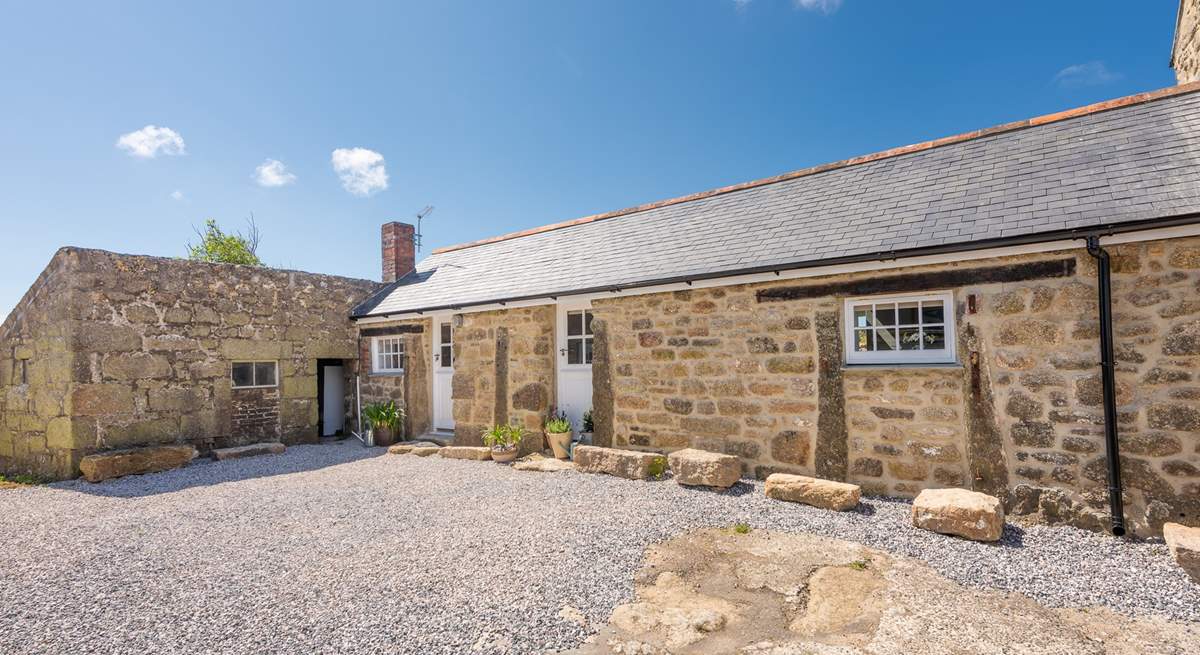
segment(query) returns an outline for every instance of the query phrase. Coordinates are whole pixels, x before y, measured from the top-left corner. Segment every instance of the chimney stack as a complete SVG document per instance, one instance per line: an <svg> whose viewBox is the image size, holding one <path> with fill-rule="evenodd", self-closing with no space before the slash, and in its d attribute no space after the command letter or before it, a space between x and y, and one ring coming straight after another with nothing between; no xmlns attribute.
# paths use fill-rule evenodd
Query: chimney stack
<svg viewBox="0 0 1200 655"><path fill-rule="evenodd" d="M381 237L382 249L382 282L390 283L414 270L415 265L414 226L410 224L399 222L391 222L383 224Z"/></svg>

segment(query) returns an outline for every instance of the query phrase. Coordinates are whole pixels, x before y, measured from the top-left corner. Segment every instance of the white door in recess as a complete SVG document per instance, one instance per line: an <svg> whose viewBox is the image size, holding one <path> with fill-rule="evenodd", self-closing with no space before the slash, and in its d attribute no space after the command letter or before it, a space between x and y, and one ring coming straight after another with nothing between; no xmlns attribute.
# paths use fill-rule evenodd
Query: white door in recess
<svg viewBox="0 0 1200 655"><path fill-rule="evenodd" d="M345 400L343 380L343 367L339 365L325 365L323 369L323 398L322 403L323 415L322 436L334 436L344 429L344 406Z"/></svg>
<svg viewBox="0 0 1200 655"><path fill-rule="evenodd" d="M565 413L577 433L582 430L582 416L592 408L592 363L593 355L592 312L589 302L559 302L557 313L557 354L558 358L557 387L558 411Z"/></svg>
<svg viewBox="0 0 1200 655"><path fill-rule="evenodd" d="M437 430L453 430L455 426L451 399L453 370L453 330L450 316L433 319L434 330L432 359L433 367L433 427Z"/></svg>

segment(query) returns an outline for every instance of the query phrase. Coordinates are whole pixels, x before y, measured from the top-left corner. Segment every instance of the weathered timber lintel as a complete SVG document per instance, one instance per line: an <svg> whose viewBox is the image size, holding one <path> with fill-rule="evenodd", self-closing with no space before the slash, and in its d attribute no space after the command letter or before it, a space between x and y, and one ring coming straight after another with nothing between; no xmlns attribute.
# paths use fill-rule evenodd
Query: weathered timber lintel
<svg viewBox="0 0 1200 655"><path fill-rule="evenodd" d="M984 267L959 268L937 271L797 286L775 287L757 291L757 302L777 302L835 296L852 296L923 291L983 284L1017 282L1040 279L1071 277L1075 274L1076 261L1073 257Z"/></svg>

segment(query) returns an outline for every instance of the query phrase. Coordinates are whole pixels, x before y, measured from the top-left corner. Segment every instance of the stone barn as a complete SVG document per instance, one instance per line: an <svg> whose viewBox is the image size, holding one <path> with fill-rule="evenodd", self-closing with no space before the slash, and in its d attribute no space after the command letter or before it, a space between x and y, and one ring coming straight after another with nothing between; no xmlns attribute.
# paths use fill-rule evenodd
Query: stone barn
<svg viewBox="0 0 1200 655"><path fill-rule="evenodd" d="M80 458L91 453L134 446L188 443L203 453L214 448L265 441L316 442L321 434L342 434L357 358L357 336L347 317L350 309L378 287L377 282L273 269L129 255L75 248L62 248L0 328L0 471L61 479L78 475Z"/></svg>
<svg viewBox="0 0 1200 655"><path fill-rule="evenodd" d="M362 370L375 394L413 387L432 433L465 445L476 445L485 426L516 421L537 432L550 411L564 411L579 428L590 410L598 444L665 452L688 447L738 455L748 476L790 472L858 483L869 493L909 497L928 487L968 487L1006 499L1010 511L1093 528L1155 532L1167 520L1200 525L1200 84L1194 83L706 192L447 248L417 263L384 234L385 271L410 271L353 310L362 340Z"/></svg>

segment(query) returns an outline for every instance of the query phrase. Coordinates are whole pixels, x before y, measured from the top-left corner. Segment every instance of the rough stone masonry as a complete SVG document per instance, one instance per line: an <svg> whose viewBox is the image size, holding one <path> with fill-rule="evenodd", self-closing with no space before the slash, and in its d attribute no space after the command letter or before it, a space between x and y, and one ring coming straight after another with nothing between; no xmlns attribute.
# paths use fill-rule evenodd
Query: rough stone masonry
<svg viewBox="0 0 1200 655"><path fill-rule="evenodd" d="M357 359L356 333L347 317L352 307L379 287L376 282L273 269L120 254L66 247L61 249L0 329L0 471L61 478L77 475L80 458L92 452L154 444L191 444L201 451L259 441L308 442L317 439L317 359L346 360L347 392ZM276 363L279 383L269 388L235 389L231 387L231 362L264 361Z"/></svg>

